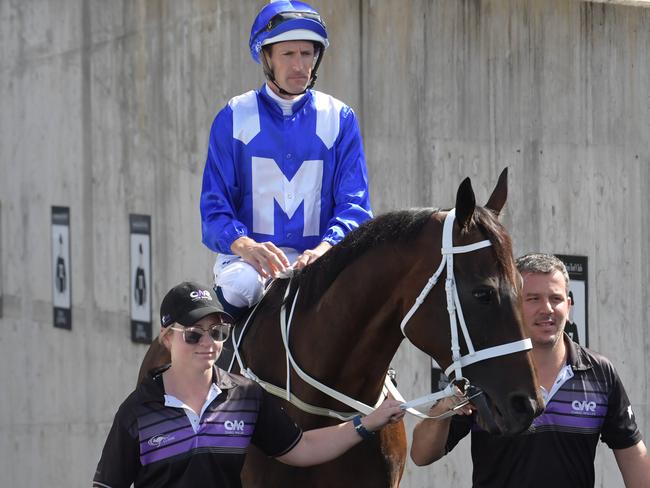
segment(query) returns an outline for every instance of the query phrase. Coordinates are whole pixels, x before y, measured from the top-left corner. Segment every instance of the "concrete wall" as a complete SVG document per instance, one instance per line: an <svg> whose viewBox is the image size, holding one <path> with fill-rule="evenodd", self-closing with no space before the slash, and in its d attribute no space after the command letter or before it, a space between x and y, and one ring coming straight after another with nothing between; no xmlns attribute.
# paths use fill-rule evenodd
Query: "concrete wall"
<svg viewBox="0 0 650 488"><path fill-rule="evenodd" d="M129 304L128 214L152 214L154 318L159 297L172 285L186 277L209 282L212 256L200 243L198 200L209 127L215 112L232 96L261 84L261 71L249 58L246 48L250 23L263 1L71 1L0 1L0 353L0 486L88 486L115 409L133 386L144 347L130 342ZM452 206L456 187L465 176L472 176L479 203L485 201L503 165L511 167L510 197L505 219L519 253L531 250L584 255L589 257L589 344L613 359L626 385L643 432L650 429L649 384L646 363L650 342L644 321L649 311L648 218L650 171L647 137L650 126L650 10L638 7L563 0L333 0L313 1L327 20L333 43L323 62L318 86L355 107L363 128L375 211L414 206ZM70 206L73 268L73 330L52 328L50 206ZM470 486L468 441L442 461L426 469L408 465L402 487ZM394 362L406 397L426 393L429 384L428 359L404 345ZM611 453L602 446L597 457L597 487L623 486Z"/></svg>
<svg viewBox="0 0 650 488"><path fill-rule="evenodd" d="M627 387L643 432L649 431L647 358L649 341L644 321L648 311L648 233L650 228L647 213L650 170L647 137L650 126L650 54L650 10L579 2L465 1L421 2L364 4L364 133L377 205L382 209L429 204L452 205L457 182L467 175L474 179L479 201L485 202L502 166L510 166L510 196L505 221L513 236L517 254L533 250L589 256L590 345L613 359ZM465 465L469 451L453 452L440 465L407 471L408 486L430 486L437 479L435 486L470 486L470 480ZM611 452L602 446L597 459L598 487L623 486ZM416 371L424 371L426 361L404 351L403 360Z"/></svg>

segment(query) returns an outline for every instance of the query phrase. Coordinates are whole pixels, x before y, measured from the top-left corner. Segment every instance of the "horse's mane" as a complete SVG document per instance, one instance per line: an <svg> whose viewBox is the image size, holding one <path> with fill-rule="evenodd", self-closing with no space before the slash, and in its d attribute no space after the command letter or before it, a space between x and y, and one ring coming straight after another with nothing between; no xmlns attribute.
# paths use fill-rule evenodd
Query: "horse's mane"
<svg viewBox="0 0 650 488"><path fill-rule="evenodd" d="M406 242L415 238L419 233L432 214L439 210L430 208L419 208L389 212L376 217L365 222L345 236L345 238L316 261L295 275L293 287L300 286L302 299L305 305L313 304L326 291L342 270L370 249L387 242Z"/></svg>
<svg viewBox="0 0 650 488"><path fill-rule="evenodd" d="M416 238L432 214L440 210L429 208L414 209L395 211L383 214L365 222L356 229L347 234L345 238L316 261L296 274L293 279L291 296L300 286L303 305L309 306L316 302L326 291L343 269L371 249L381 244L389 242L407 242ZM491 210L476 206L472 221L492 243L498 262L498 267L502 275L512 284L516 283L515 274L516 269L512 255L512 245L510 237Z"/></svg>

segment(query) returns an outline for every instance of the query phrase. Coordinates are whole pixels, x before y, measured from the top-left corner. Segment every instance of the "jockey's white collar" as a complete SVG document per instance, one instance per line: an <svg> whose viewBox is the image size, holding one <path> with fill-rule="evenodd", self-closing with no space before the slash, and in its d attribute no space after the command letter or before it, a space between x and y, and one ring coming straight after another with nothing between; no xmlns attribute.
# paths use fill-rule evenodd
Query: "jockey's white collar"
<svg viewBox="0 0 650 488"><path fill-rule="evenodd" d="M282 98L278 95L265 83L264 88L266 92L280 107L282 111L284 116L289 116L293 114L292 106L301 99L304 95L304 93L292 99L286 99Z"/></svg>

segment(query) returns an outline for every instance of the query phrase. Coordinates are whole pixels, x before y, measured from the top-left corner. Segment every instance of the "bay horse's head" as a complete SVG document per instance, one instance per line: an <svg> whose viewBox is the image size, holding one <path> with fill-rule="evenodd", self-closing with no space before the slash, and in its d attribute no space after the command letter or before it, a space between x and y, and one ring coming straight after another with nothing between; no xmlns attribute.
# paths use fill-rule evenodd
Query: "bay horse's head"
<svg viewBox="0 0 650 488"><path fill-rule="evenodd" d="M447 368L452 377L459 373L471 384L473 391L480 393L471 401L478 409L479 426L492 433L512 434L524 431L541 411L543 404L539 395L535 374L525 338L520 309L520 278L514 262L510 237L498 219L507 197L507 170L504 170L486 206L477 208L470 178L465 179L458 188L453 226L450 237L452 242L441 245L458 251L453 253L453 273L447 268L423 307L427 313L419 313L405 329L406 336L417 346L434 357L443 368ZM450 346L456 332L458 336L459 354L464 357L462 369L458 369L459 362L454 363ZM448 313L449 277L456 287L457 299L451 306L456 312ZM472 347L476 353L494 351L496 355L487 354L488 358L472 363ZM450 326L441 326L457 320L459 325L453 335ZM513 344L504 351L496 346ZM467 334L463 332L461 324L464 318ZM444 212L440 212L439 219L447 217ZM434 329L432 319L438 325ZM442 261L447 258L443 252ZM470 365L465 366L465 358Z"/></svg>

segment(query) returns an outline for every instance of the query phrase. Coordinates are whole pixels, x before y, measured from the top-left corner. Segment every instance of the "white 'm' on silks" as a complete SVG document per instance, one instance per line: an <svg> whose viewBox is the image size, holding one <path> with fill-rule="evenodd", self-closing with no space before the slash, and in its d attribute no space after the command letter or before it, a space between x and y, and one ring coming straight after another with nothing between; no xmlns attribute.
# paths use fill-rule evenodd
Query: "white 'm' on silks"
<svg viewBox="0 0 650 488"><path fill-rule="evenodd" d="M319 235L323 165L323 160L310 160L304 161L294 176L289 180L283 173L274 160L269 158L252 157L253 218L253 232L265 234L274 234L274 200L279 205L289 218L293 216L299 205L304 202L304 218L303 237Z"/></svg>

